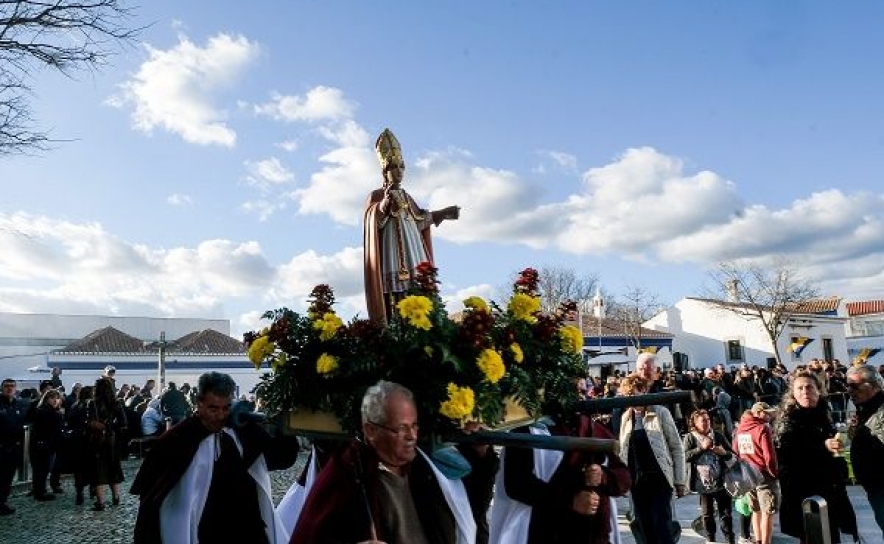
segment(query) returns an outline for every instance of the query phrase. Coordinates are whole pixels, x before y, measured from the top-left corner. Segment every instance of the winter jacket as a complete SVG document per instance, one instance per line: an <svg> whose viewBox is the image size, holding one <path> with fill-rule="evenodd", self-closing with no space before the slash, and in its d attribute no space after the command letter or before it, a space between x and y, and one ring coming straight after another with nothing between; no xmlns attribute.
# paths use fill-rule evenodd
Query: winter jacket
<svg viewBox="0 0 884 544"><path fill-rule="evenodd" d="M697 478L696 471L696 463L702 454L707 451L701 448L698 440L694 432L688 432L684 438L684 446L685 459L688 473L686 475L691 491L698 492L706 492L705 490L697 488L696 483ZM723 477L726 470L726 462L734 458L733 452L724 435L718 431L713 430L713 447L722 446L727 453L723 456L719 456L715 453L719 463L719 475L717 489L721 489L723 485Z"/></svg>
<svg viewBox="0 0 884 544"><path fill-rule="evenodd" d="M884 392L879 391L876 395L864 403L857 406L858 412L858 422L851 446L851 459L855 476L858 481L868 493L884 490L884 472L881 468L881 460L884 455Z"/></svg>
<svg viewBox="0 0 884 544"><path fill-rule="evenodd" d="M686 485L686 476L684 450L680 436L671 414L667 408L657 405L648 407L643 418L643 424L658 464L670 486ZM620 430L619 439L621 445L620 454L623 463L628 464L629 445L634 425L634 410L630 409L623 414Z"/></svg>
<svg viewBox="0 0 884 544"><path fill-rule="evenodd" d="M778 476L778 465L776 451L774 447L772 431L770 425L762 418L757 417L750 412L744 413L734 434L733 449L741 459L745 459L761 470L766 480L775 480Z"/></svg>

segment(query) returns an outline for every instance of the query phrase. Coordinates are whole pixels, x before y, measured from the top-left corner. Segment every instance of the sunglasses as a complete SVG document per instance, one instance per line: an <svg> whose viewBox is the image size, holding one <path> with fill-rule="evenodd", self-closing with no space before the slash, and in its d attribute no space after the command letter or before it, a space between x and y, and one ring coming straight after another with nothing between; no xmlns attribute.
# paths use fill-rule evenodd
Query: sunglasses
<svg viewBox="0 0 884 544"><path fill-rule="evenodd" d="M864 382L859 383L847 382L846 387L851 390L856 390L861 388L867 384Z"/></svg>

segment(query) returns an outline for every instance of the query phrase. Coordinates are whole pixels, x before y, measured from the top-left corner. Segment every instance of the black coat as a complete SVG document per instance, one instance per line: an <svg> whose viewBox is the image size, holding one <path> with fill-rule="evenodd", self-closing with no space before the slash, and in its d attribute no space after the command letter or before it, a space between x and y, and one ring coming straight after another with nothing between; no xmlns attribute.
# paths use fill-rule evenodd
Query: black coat
<svg viewBox="0 0 884 544"><path fill-rule="evenodd" d="M823 497L829 505L832 543L840 542L839 527L846 524L838 522L842 515L838 510L836 487L844 485L839 476L841 472L831 452L826 449L824 441L835 436L835 429L830 417L828 404L822 399L815 408L802 408L797 405L777 423L775 440L779 465L779 477L782 493L780 516L780 526L783 533L799 538L804 538L802 503L804 499L816 495Z"/></svg>
<svg viewBox="0 0 884 544"><path fill-rule="evenodd" d="M197 417L193 416L174 426L154 442L132 485L131 493L140 496L140 505L135 525L134 544L161 544L160 529L160 508L168 493L175 487L190 465L202 441L211 434ZM295 462L298 452L297 442L291 439L280 437L273 438L262 428L256 424L248 424L234 430L243 446L243 460L248 467L263 453L269 470L287 469Z"/></svg>

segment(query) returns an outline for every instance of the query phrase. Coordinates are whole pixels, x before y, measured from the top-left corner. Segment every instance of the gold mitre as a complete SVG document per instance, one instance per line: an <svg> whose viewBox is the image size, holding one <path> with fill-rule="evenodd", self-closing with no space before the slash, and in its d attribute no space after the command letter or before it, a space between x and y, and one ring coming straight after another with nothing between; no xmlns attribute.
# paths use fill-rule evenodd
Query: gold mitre
<svg viewBox="0 0 884 544"><path fill-rule="evenodd" d="M377 139L375 147L378 158L383 170L387 170L388 165L395 161L400 163L404 162L399 142L393 133L386 127Z"/></svg>

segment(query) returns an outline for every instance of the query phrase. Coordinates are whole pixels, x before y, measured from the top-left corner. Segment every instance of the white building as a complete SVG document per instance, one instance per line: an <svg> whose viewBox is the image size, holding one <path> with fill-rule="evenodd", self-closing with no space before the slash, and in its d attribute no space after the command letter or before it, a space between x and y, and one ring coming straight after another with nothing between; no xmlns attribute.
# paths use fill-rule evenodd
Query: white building
<svg viewBox="0 0 884 544"><path fill-rule="evenodd" d="M21 381L20 389L47 378L51 367L60 367L63 383L69 387L75 382L93 383L107 365L116 367L116 382L142 385L149 379L159 380L159 339L165 333L165 381L195 385L199 375L210 370L225 372L234 377L241 393L249 392L261 377L249 360L242 342L229 336L230 320L218 319L131 317L0 313L0 378L10 377Z"/></svg>
<svg viewBox="0 0 884 544"><path fill-rule="evenodd" d="M687 354L690 368L705 368L721 363L729 366L745 363L751 366L768 367L775 361L773 349L768 334L757 317L737 312L746 305L698 298L685 298L643 324L647 328L674 335L672 351ZM778 348L782 362L789 370L814 358L829 360L837 359L844 363L849 362L845 328L847 319L838 315L840 298L828 298L804 305L791 316L778 340ZM794 343L803 344L803 348L792 351L789 346ZM721 308L724 303L729 308Z"/></svg>
<svg viewBox="0 0 884 544"><path fill-rule="evenodd" d="M869 301L855 301L846 303L844 310L848 318L848 326L847 339L849 354L852 362L859 358L861 362L878 366L884 364L884 300L873 300Z"/></svg>

